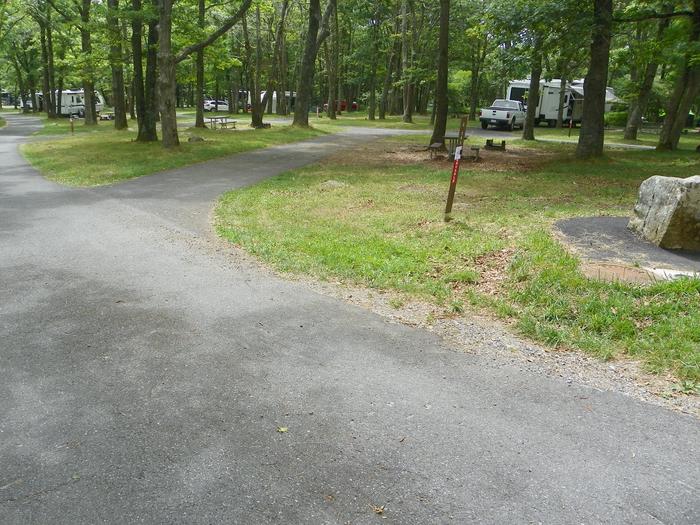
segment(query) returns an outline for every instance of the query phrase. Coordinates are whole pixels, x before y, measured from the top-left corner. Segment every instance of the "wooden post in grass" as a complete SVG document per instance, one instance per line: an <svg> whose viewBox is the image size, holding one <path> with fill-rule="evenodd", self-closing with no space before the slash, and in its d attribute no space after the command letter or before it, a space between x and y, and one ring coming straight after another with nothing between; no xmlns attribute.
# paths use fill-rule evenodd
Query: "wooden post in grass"
<svg viewBox="0 0 700 525"><path fill-rule="evenodd" d="M445 222L449 222L451 219L451 214L456 187L459 173L461 156L463 145L461 144L455 147L454 159L450 184L444 218Z"/></svg>
<svg viewBox="0 0 700 525"><path fill-rule="evenodd" d="M468 118L466 117L461 120L458 138L454 153L454 159L450 184L444 218L445 222L449 222L451 219L451 213L458 177L460 166L461 156L463 148L468 120Z"/></svg>

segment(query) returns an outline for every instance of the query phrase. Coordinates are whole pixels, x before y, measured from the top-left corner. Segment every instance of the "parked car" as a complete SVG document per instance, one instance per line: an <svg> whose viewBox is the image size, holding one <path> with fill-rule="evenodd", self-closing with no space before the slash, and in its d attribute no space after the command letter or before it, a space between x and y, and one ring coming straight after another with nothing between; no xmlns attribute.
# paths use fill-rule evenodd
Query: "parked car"
<svg viewBox="0 0 700 525"><path fill-rule="evenodd" d="M482 129L487 129L489 125L493 125L506 128L507 130L512 131L517 126L523 129L525 120L526 113L522 102L502 99L496 99L490 107L481 109L479 115Z"/></svg>
<svg viewBox="0 0 700 525"><path fill-rule="evenodd" d="M228 102L224 100L205 100L203 106L204 111L228 111L229 107Z"/></svg>

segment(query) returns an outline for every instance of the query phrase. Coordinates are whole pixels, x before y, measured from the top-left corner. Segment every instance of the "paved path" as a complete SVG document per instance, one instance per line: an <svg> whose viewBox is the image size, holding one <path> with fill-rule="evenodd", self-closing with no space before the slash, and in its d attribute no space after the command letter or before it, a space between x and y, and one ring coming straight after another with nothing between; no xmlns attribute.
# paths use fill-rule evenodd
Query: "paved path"
<svg viewBox="0 0 700 525"><path fill-rule="evenodd" d="M614 394L570 384L451 350L428 333L389 322L368 312L267 275L210 248L205 239L208 212L216 194L320 158L337 146L362 142L363 136L328 136L93 190L65 189L44 180L18 156L15 145L36 126L30 118L8 117L10 125L0 136L0 523L400 523L700 523L700 427L698 420ZM370 505L387 506L383 521Z"/></svg>

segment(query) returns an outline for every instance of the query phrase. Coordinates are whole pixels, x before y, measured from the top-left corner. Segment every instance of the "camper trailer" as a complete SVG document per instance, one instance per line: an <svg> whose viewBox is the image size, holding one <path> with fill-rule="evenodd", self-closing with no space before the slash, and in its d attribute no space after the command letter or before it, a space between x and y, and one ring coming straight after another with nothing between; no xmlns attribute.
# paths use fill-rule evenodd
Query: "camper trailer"
<svg viewBox="0 0 700 525"><path fill-rule="evenodd" d="M60 96L61 114L69 116L72 115L84 116L85 109L84 94L84 90L80 89L81 90L65 90L60 93L56 90L56 99ZM101 112L104 106L104 99L102 95L99 91L95 91L96 100L95 101L95 107L97 113Z"/></svg>
<svg viewBox="0 0 700 525"><path fill-rule="evenodd" d="M542 122L546 122L551 128L556 124L559 106L561 89L561 82L558 78L548 81L540 80L540 94L537 106L536 121L537 126ZM575 124L581 123L584 93L583 80L575 80L565 86L563 120L566 124L572 121ZM506 99L520 101L527 105L530 102L527 97L530 84L530 80L516 80L509 83ZM608 87L606 93L606 101L605 112L610 111L613 103L618 101L612 88Z"/></svg>
<svg viewBox="0 0 700 525"><path fill-rule="evenodd" d="M293 110L294 105L296 96L296 92L285 91L285 95L287 100L287 107L288 111ZM272 113L277 113L277 96L278 92L274 91L272 94L272 107L271 109ZM260 95L261 101L265 100L266 91L261 91ZM249 102L250 104L250 97Z"/></svg>
<svg viewBox="0 0 700 525"><path fill-rule="evenodd" d="M64 116L72 116L76 115L82 117L85 111L84 94L84 89L77 90L65 90L60 92L56 91L55 94L57 100L60 96L60 114ZM95 91L95 107L98 114L102 111L105 102L103 96L99 91ZM37 100L40 109L43 109L43 93L37 92ZM27 101L27 106L31 108L31 101Z"/></svg>

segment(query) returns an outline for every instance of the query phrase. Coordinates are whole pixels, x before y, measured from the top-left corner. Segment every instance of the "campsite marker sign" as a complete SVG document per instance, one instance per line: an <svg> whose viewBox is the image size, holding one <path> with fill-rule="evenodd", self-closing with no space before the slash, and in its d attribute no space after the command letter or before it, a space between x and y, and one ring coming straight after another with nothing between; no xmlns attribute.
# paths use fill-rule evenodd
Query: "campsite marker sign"
<svg viewBox="0 0 700 525"><path fill-rule="evenodd" d="M445 213L445 222L449 222L451 219L451 213L460 167L461 155L463 147L464 146L460 145L455 148L452 172Z"/></svg>

